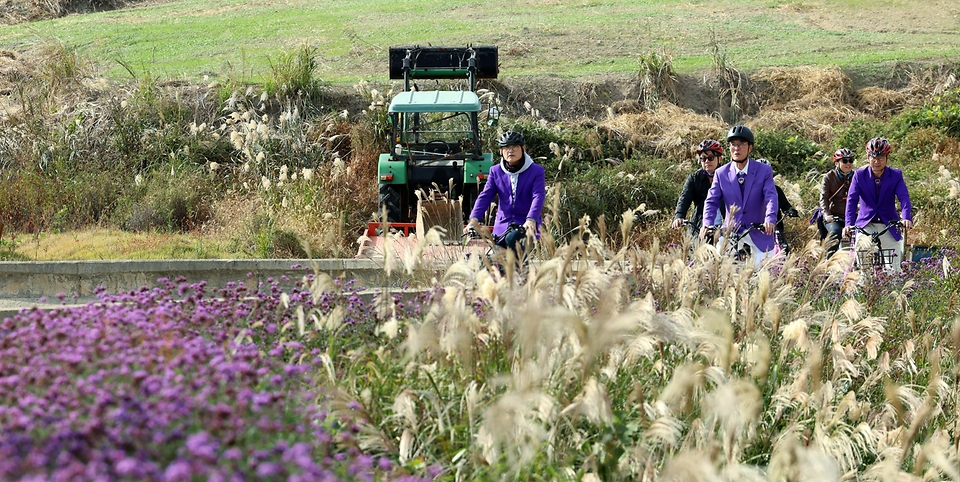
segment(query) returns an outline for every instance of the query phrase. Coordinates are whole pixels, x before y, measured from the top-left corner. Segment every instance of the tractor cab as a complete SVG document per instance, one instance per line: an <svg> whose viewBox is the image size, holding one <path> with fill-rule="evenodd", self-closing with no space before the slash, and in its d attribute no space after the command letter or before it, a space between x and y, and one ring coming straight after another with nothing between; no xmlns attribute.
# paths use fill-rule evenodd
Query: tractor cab
<svg viewBox="0 0 960 482"><path fill-rule="evenodd" d="M469 214L493 161L493 152L485 152L481 135L481 117L486 121L483 125L495 125L498 116L495 108L486 109L476 91L478 78L497 78L497 47L390 47L390 77L404 79L404 90L393 98L388 108L391 130L388 152L381 153L378 161L379 215L387 215L367 231L373 232L375 225L383 227L385 221L390 227L407 232L414 227L421 201L427 197L435 200L438 194L460 204L458 223L462 223ZM465 81L450 83L455 87L448 90L421 90L413 83L417 79L444 79Z"/></svg>

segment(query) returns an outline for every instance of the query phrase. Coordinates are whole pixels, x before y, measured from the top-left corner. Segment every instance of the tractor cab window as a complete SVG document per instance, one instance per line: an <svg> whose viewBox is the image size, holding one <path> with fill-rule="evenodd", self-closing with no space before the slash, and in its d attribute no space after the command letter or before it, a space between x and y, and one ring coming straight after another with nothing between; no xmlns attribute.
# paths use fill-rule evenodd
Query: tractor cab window
<svg viewBox="0 0 960 482"><path fill-rule="evenodd" d="M400 138L407 143L410 150L415 151L420 151L424 154L455 154L473 148L473 133L471 116L467 113L449 113L429 112L411 114L410 127L406 132L400 133Z"/></svg>

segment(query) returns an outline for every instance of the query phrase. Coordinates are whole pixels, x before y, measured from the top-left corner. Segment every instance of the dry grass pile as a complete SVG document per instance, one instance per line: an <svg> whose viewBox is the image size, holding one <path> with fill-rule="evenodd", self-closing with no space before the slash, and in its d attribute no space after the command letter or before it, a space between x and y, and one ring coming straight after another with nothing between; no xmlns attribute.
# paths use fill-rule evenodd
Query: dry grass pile
<svg viewBox="0 0 960 482"><path fill-rule="evenodd" d="M612 116L599 124L600 128L613 131L636 145L642 145L655 148L658 153L665 156L680 159L692 158L693 150L702 139L721 137L727 126L717 118L699 114L689 109L685 109L670 103L665 103L657 110L638 113L628 113Z"/></svg>
<svg viewBox="0 0 960 482"><path fill-rule="evenodd" d="M898 111L907 103L908 96L904 93L876 86L870 86L862 89L857 92L856 101L858 108L868 115L881 118L885 118Z"/></svg>
<svg viewBox="0 0 960 482"><path fill-rule="evenodd" d="M752 79L762 86L761 99L761 110L755 117L755 123L770 128L795 130L816 141L821 142L833 136L833 126L845 124L860 116L852 104L854 92L850 78L840 68L828 69L820 69L808 67L768 69L753 75Z"/></svg>
<svg viewBox="0 0 960 482"><path fill-rule="evenodd" d="M849 76L838 68L795 67L766 69L750 75L751 95L758 100L759 106L746 112L748 116L743 122L754 127L795 131L816 142L828 142L833 138L835 126L845 125L855 120L870 117L884 119L907 107L920 105L930 99L960 85L960 79L946 67L912 71L905 68L900 88L871 86L855 89ZM721 136L728 124L719 120L719 113L704 115L697 112L711 112L718 108L717 99L700 98L685 92L683 107L667 102L656 109L646 110L635 101L615 101L608 110L608 118L599 125L613 131L636 144L652 147L664 155L687 157L693 144L705 138Z"/></svg>
<svg viewBox="0 0 960 482"><path fill-rule="evenodd" d="M23 0L0 0L0 24L16 24L25 22L52 19L72 14L107 11L147 4L163 3L168 0Z"/></svg>
<svg viewBox="0 0 960 482"><path fill-rule="evenodd" d="M942 65L919 69L905 69L906 74L909 80L906 86L902 90L906 97L906 106L918 106L932 98L943 94L960 87L960 82L956 69Z"/></svg>
<svg viewBox="0 0 960 482"><path fill-rule="evenodd" d="M32 76L33 67L16 53L9 50L0 50L0 95L8 96L13 90L17 84L24 81Z"/></svg>
<svg viewBox="0 0 960 482"><path fill-rule="evenodd" d="M840 68L820 69L809 67L768 69L752 75L750 80L760 105L745 122L755 127L795 130L818 142L824 142L833 137L835 125L842 125L864 116L863 107L869 114L882 115L897 107L902 107L913 93L903 93L876 88L867 88L860 92L854 90L850 79ZM644 110L635 104L627 105L621 102L611 109L612 115L599 125L618 133L636 144L650 146L666 156L689 157L692 147L702 139L722 136L727 126L717 115L704 115L696 112L709 110L695 104L686 109L667 102L654 110Z"/></svg>

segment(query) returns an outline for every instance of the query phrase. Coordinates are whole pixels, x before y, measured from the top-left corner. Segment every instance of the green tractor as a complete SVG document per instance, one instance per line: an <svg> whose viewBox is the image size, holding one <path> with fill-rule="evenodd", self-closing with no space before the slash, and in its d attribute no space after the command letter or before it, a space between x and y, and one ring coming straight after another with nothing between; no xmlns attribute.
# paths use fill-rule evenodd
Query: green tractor
<svg viewBox="0 0 960 482"><path fill-rule="evenodd" d="M484 152L481 134L481 117L492 127L500 116L496 108L485 109L477 90L478 79L495 79L498 74L498 52L496 46L440 47L405 46L389 48L390 78L404 80L404 89L392 99L388 111L391 127L390 152L380 154L378 162L379 214L387 216L378 223L371 223L371 231L387 222L390 228L407 232L414 227L418 206L417 191L434 192L439 191L450 200L461 199L462 217L467 218L493 162L493 152ZM422 90L413 82L419 79L465 79L469 90Z"/></svg>

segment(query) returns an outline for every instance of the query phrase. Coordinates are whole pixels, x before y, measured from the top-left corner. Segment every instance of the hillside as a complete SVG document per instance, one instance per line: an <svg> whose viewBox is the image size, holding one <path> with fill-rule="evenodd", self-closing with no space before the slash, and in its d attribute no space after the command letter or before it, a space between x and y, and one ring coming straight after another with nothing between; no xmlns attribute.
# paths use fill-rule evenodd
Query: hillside
<svg viewBox="0 0 960 482"><path fill-rule="evenodd" d="M386 80L385 57L356 66L361 70L378 70L377 80L343 84L323 82L321 65L315 65L316 91L305 97L266 96L264 84L242 84L217 76L206 82L166 78L132 68L133 81L106 77L97 63L64 46L51 43L20 51L0 50L0 121L6 128L0 136L5 178L11 187L0 203L8 235L32 236L35 243L31 258L62 251L42 244L60 232L101 227L139 232L156 229L199 236L198 247L212 240L230 239L226 252L199 248L192 256L207 257L245 252L252 256L289 256L302 254L297 239L305 239L323 255L350 255L357 233L377 208L372 158L383 148L372 98L400 89L399 82ZM535 153L552 167L551 180L564 180L564 233L571 229L582 214L615 216L642 203L661 214L641 227L645 233L664 235L661 218L669 215L685 173L694 168L692 148L704 138L721 138L732 123L745 123L758 130L767 145L756 154L771 158L794 204L812 209L816 174L826 169L841 132L856 123L872 130L850 136L848 146L859 151L865 136L895 134L884 123L959 87L956 65L943 60L891 62L850 70L837 67L793 66L740 70L719 56L713 69L675 70L671 57L659 50L643 55L632 73L609 72L575 76L522 75L508 67L536 55L508 43L501 47L501 76L480 86L496 93L503 114L501 126L528 129ZM266 181L277 183L287 168L326 172L339 163L346 163L349 181L326 179L334 193L293 191L309 214L284 213L290 198L255 190ZM956 138L946 142L921 134L900 160L937 159L914 170L915 181L934 182L939 164L960 172ZM228 137L259 126L243 124L261 118L277 123L298 115L297 132L271 131L269 142L246 146ZM916 231L920 240L942 241L943 223L928 223ZM103 7L105 2L79 2L73 16ZM599 188L617 194L596 202L583 197ZM798 224L791 233L800 242L812 235ZM619 177L645 179L640 186L620 185ZM575 178L592 166L599 169L589 181ZM99 249L75 256L104 256ZM156 2L125 2L131 8ZM144 178L161 184L147 189ZM88 237L75 235L73 245ZM331 60L315 50L318 60Z"/></svg>

